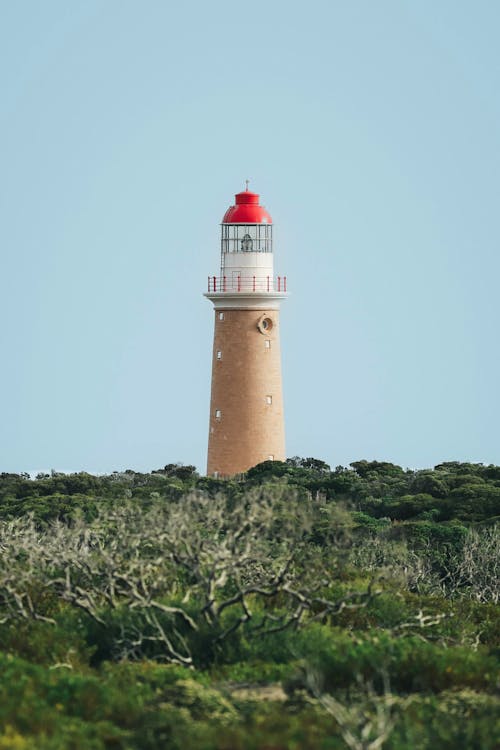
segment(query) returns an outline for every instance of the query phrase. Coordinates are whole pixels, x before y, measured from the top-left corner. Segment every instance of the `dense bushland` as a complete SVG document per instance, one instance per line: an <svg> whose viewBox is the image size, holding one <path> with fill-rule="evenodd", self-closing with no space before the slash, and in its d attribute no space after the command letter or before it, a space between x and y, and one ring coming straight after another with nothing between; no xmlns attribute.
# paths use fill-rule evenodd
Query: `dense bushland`
<svg viewBox="0 0 500 750"><path fill-rule="evenodd" d="M202 748L227 750L254 748L496 748L500 746L499 658L500 654L499 568L500 467L447 462L427 471L408 471L389 463L360 461L333 471L321 460L295 458L285 462L265 462L232 481L197 476L194 467L171 465L146 475L131 471L98 477L86 474L0 475L0 749Z"/></svg>

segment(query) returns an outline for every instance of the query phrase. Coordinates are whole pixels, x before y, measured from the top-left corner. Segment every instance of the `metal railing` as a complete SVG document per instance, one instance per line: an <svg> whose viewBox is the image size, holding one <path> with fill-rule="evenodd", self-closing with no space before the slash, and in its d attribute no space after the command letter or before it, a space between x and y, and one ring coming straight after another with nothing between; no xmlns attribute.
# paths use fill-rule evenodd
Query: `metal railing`
<svg viewBox="0 0 500 750"><path fill-rule="evenodd" d="M208 293L257 292L274 292L285 293L287 290L287 276L250 276L234 275L232 276L208 276Z"/></svg>

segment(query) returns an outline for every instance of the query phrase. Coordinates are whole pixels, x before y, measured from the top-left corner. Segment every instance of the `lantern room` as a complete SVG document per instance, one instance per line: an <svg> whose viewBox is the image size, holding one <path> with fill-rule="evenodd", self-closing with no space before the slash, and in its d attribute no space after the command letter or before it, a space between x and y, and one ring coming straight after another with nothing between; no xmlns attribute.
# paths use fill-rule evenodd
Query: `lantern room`
<svg viewBox="0 0 500 750"><path fill-rule="evenodd" d="M263 206L259 205L259 194L250 192L248 188L244 191L235 195L235 204L227 210L222 220L221 229L221 256L231 253L272 253L272 218Z"/></svg>
<svg viewBox="0 0 500 750"><path fill-rule="evenodd" d="M235 195L235 203L226 210L221 223L221 249L220 272L218 276L210 276L208 280L208 295L229 297L235 293L240 299L245 294L250 294L286 295L286 277L274 278L273 257L273 221L267 210L259 203L259 194L249 191L247 182L246 190Z"/></svg>

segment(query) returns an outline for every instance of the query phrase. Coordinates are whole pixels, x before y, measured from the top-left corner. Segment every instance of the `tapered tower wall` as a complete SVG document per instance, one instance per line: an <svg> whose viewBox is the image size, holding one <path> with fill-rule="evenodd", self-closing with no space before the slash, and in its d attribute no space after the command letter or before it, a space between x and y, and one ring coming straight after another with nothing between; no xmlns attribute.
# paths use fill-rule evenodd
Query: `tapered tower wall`
<svg viewBox="0 0 500 750"><path fill-rule="evenodd" d="M264 460L285 460L285 445L279 333L279 309L265 310L261 309L216 309L212 372L211 401L207 474L212 475L229 476L245 471Z"/></svg>

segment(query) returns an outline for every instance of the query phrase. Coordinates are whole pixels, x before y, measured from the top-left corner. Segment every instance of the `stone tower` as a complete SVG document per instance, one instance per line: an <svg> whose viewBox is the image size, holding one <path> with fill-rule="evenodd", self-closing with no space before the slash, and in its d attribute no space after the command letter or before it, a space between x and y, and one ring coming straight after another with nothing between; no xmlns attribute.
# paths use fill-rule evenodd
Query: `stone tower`
<svg viewBox="0 0 500 750"><path fill-rule="evenodd" d="M259 194L249 192L248 188L235 196L235 204L226 211L221 224L221 251L220 276L209 276L207 297L214 303L215 315L207 475L225 477L240 473L265 460L285 460L285 446L279 329L279 312L281 300L286 297L286 277L274 277L273 258L273 228L271 216L259 202Z"/></svg>

